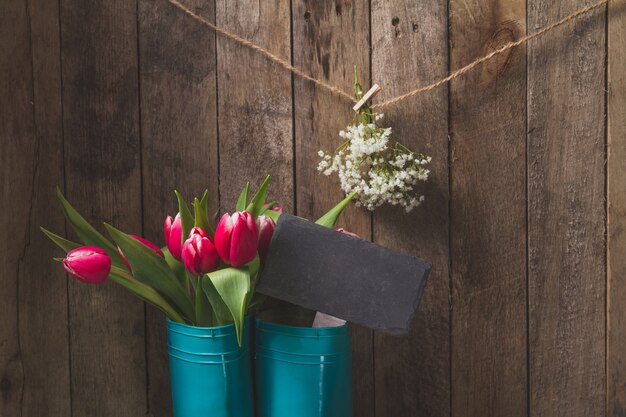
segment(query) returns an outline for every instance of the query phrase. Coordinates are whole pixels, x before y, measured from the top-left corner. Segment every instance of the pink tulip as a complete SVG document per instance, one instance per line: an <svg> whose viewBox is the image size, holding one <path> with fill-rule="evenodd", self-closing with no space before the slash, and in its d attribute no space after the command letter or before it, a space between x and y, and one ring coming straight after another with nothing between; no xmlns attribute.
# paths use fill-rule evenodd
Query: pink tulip
<svg viewBox="0 0 626 417"><path fill-rule="evenodd" d="M269 249L270 242L272 238L276 225L273 219L267 216L261 215L257 220L258 235L259 239L258 246L258 250L261 260L265 260Z"/></svg>
<svg viewBox="0 0 626 417"><path fill-rule="evenodd" d="M253 216L247 211L233 213L232 217L229 213L223 215L217 227L215 234L215 247L221 259L235 267L241 266L251 261L256 257L258 242L257 228Z"/></svg>
<svg viewBox="0 0 626 417"><path fill-rule="evenodd" d="M336 228L335 231L348 235L353 237L360 238L357 234L344 230L346 229L340 228Z"/></svg>
<svg viewBox="0 0 626 417"><path fill-rule="evenodd" d="M182 226L180 216L180 214L177 214L174 220L171 216L167 216L164 223L164 233L166 245L170 253L176 260L181 261L182 259L181 255L182 249Z"/></svg>
<svg viewBox="0 0 626 417"><path fill-rule="evenodd" d="M104 250L98 247L90 246L83 246L70 251L62 262L63 268L72 276L82 282L94 284L101 284L108 276L111 269L111 259Z"/></svg>
<svg viewBox="0 0 626 417"><path fill-rule="evenodd" d="M195 275L200 275L214 271L220 266L220 259L215 247L205 232L198 227L194 227L191 231L189 237L184 243L182 251L182 259L188 271Z"/></svg>
<svg viewBox="0 0 626 417"><path fill-rule="evenodd" d="M139 236L130 234L129 236L133 238L146 246L151 249L157 254L162 257L164 257L164 255L160 248L153 243ZM132 271L131 267L129 263L121 250L118 246L118 252L124 263L129 271Z"/></svg>

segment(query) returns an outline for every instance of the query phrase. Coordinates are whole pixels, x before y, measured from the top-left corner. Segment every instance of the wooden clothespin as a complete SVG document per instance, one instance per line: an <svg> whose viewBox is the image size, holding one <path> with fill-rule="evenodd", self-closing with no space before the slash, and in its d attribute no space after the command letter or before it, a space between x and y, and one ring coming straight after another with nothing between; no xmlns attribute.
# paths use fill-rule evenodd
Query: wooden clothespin
<svg viewBox="0 0 626 417"><path fill-rule="evenodd" d="M381 88L378 84L374 84L366 93L355 105L352 109L356 112L358 112L361 108L364 105L370 100L377 94L380 92Z"/></svg>

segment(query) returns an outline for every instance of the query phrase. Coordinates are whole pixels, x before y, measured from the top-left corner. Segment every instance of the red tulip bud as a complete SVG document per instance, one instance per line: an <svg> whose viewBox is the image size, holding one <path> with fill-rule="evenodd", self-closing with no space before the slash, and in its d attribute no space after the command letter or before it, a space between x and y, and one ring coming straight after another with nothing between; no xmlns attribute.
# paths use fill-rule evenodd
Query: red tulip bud
<svg viewBox="0 0 626 417"><path fill-rule="evenodd" d="M182 226L180 216L180 214L177 214L174 220L171 216L167 216L167 217L164 223L164 233L166 245L169 251L173 257L179 261L183 260L181 256L182 248Z"/></svg>
<svg viewBox="0 0 626 417"><path fill-rule="evenodd" d="M204 231L198 227L194 227L191 231L189 237L184 243L182 251L182 259L188 271L195 275L200 275L214 271L219 267L220 259L214 245Z"/></svg>
<svg viewBox="0 0 626 417"><path fill-rule="evenodd" d="M128 235L133 238L151 249L157 254L162 257L164 257L164 255L160 248L153 243L139 236L130 234L132 235ZM132 270L130 265L119 246L118 247L118 252L127 268L130 272Z"/></svg>
<svg viewBox="0 0 626 417"><path fill-rule="evenodd" d="M348 235L353 237L360 238L357 234L344 230L346 229L340 228L336 228L335 231Z"/></svg>
<svg viewBox="0 0 626 417"><path fill-rule="evenodd" d="M261 260L265 260L268 252L269 247L276 225L273 219L267 216L261 215L257 220L257 224L259 240L258 245L258 250Z"/></svg>
<svg viewBox="0 0 626 417"><path fill-rule="evenodd" d="M247 211L237 212L232 215L228 214L223 215L217 227L215 234L215 247L221 259L235 267L241 266L251 261L256 257L258 242L257 228L253 216Z"/></svg>
<svg viewBox="0 0 626 417"><path fill-rule="evenodd" d="M111 269L111 259L104 250L98 247L90 246L84 246L73 250L68 253L62 263L64 269L75 278L82 282L94 284L99 284L107 278Z"/></svg>

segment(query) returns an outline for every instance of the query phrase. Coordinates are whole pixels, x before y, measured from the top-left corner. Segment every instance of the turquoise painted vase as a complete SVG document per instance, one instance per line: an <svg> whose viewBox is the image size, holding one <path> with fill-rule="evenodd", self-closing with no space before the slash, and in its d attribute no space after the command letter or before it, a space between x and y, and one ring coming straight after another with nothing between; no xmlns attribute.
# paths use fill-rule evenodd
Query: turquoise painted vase
<svg viewBox="0 0 626 417"><path fill-rule="evenodd" d="M168 345L174 417L253 417L253 392L251 367L250 336L251 319L247 317L245 321L242 348L238 346L234 324L215 327L195 327L167 320Z"/></svg>
<svg viewBox="0 0 626 417"><path fill-rule="evenodd" d="M352 390L351 337L349 325L323 328L309 328L280 325L257 320L255 336L256 393L257 417L352 417Z"/></svg>

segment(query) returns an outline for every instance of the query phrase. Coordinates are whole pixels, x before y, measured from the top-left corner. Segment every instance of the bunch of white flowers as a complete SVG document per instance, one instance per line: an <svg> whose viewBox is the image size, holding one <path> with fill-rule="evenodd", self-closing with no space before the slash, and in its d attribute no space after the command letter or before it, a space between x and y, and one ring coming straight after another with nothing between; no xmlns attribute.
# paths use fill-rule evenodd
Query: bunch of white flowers
<svg viewBox="0 0 626 417"><path fill-rule="evenodd" d="M384 203L403 206L408 213L425 199L418 192L415 185L428 179L429 170L424 167L431 161L430 157L416 154L398 142L391 143L392 129L378 126L376 122L382 120L383 114L373 114L367 108L361 112L359 122L351 124L344 130L338 133L346 141L331 154L319 151L320 161L317 170L328 176L337 172L341 186L346 195L356 192L355 201L358 206L363 206L372 211Z"/></svg>

